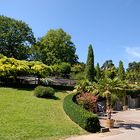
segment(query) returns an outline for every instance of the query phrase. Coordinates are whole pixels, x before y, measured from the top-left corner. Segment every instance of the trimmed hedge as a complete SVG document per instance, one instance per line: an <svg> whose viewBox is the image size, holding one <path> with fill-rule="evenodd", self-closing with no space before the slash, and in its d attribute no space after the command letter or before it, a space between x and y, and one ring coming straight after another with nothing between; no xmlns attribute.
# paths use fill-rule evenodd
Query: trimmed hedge
<svg viewBox="0 0 140 140"><path fill-rule="evenodd" d="M71 94L67 96L64 99L63 106L64 110L69 117L76 123L81 127L89 132L96 132L100 131L100 123L98 118L96 114L94 114L86 110L75 103L74 102L75 94Z"/></svg>

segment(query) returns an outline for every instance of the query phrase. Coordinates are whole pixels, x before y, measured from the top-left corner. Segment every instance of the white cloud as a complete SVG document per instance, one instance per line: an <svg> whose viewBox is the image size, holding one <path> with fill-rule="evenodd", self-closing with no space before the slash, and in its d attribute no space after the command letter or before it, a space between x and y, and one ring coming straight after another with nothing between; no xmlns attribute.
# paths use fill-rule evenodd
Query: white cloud
<svg viewBox="0 0 140 140"><path fill-rule="evenodd" d="M140 47L126 47L125 50L128 55L132 57L140 58Z"/></svg>

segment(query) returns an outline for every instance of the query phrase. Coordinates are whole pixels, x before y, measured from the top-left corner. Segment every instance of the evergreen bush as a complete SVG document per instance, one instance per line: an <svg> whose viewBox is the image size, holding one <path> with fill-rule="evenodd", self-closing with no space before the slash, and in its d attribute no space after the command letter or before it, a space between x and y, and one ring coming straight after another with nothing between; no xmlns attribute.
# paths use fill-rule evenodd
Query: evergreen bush
<svg viewBox="0 0 140 140"><path fill-rule="evenodd" d="M37 87L36 87L34 91L34 95L37 97L44 98L53 98L55 93L55 90L54 89L50 87L39 86Z"/></svg>

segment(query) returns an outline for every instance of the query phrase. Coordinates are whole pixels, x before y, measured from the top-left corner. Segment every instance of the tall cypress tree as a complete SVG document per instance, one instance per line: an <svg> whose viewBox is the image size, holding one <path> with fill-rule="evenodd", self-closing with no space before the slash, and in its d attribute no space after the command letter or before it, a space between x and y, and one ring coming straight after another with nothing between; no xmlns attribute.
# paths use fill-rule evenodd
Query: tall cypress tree
<svg viewBox="0 0 140 140"><path fill-rule="evenodd" d="M101 77L101 72L100 68L99 63L97 63L96 70L96 77L98 81Z"/></svg>
<svg viewBox="0 0 140 140"><path fill-rule="evenodd" d="M125 72L124 68L123 63L122 61L119 61L118 76L120 80L124 80L125 78Z"/></svg>
<svg viewBox="0 0 140 140"><path fill-rule="evenodd" d="M88 54L86 66L86 78L91 82L95 81L94 80L94 55L92 47L92 45L89 45L88 52Z"/></svg>

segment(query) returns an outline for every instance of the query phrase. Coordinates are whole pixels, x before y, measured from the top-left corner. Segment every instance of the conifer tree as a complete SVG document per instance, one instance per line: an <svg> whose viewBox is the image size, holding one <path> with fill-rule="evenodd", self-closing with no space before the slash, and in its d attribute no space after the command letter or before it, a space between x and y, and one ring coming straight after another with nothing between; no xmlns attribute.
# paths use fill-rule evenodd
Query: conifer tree
<svg viewBox="0 0 140 140"><path fill-rule="evenodd" d="M123 63L122 61L119 61L118 76L120 80L124 80L125 78L125 72L124 68Z"/></svg>
<svg viewBox="0 0 140 140"><path fill-rule="evenodd" d="M98 81L101 77L101 72L100 68L99 63L97 63L96 70L96 77Z"/></svg>
<svg viewBox="0 0 140 140"><path fill-rule="evenodd" d="M88 54L86 66L86 78L91 82L95 81L94 80L94 55L92 47L92 45L89 45L88 52Z"/></svg>

